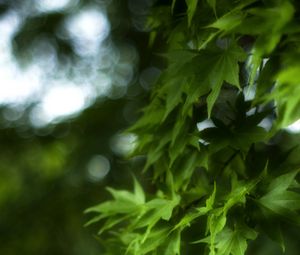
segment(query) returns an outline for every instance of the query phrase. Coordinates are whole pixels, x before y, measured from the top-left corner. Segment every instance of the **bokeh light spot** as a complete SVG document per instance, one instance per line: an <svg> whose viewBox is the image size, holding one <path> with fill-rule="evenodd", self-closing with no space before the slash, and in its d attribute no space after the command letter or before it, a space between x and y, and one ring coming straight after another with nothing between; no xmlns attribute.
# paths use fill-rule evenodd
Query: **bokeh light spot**
<svg viewBox="0 0 300 255"><path fill-rule="evenodd" d="M42 12L47 12L60 11L71 6L73 6L77 4L78 2L78 0L36 0L37 9Z"/></svg>
<svg viewBox="0 0 300 255"><path fill-rule="evenodd" d="M107 175L110 170L110 164L109 160L105 157L101 155L97 155L93 157L92 158L89 162L87 167L88 171L88 177L90 181L96 182L101 180Z"/></svg>
<svg viewBox="0 0 300 255"><path fill-rule="evenodd" d="M84 87L81 87L71 84L67 85L60 85L54 86L47 91L42 99L40 104L36 107L32 113L31 118L33 126L43 126L59 118L73 115L79 112L84 109L87 103L87 96L85 92ZM67 81L64 82L67 83Z"/></svg>
<svg viewBox="0 0 300 255"><path fill-rule="evenodd" d="M98 53L100 43L108 36L110 30L108 21L105 14L98 9L94 8L95 9L85 9L79 12L78 14L70 16L66 21L65 25L66 29L70 36L73 41L75 47L75 51L80 55L89 55Z"/></svg>
<svg viewBox="0 0 300 255"><path fill-rule="evenodd" d="M136 145L137 140L137 136L129 133L130 134L118 134L113 137L110 142L110 146L113 152L118 155L121 156L125 156L132 152L134 149Z"/></svg>
<svg viewBox="0 0 300 255"><path fill-rule="evenodd" d="M300 133L300 119L298 120L292 124L287 127L286 130L291 133Z"/></svg>

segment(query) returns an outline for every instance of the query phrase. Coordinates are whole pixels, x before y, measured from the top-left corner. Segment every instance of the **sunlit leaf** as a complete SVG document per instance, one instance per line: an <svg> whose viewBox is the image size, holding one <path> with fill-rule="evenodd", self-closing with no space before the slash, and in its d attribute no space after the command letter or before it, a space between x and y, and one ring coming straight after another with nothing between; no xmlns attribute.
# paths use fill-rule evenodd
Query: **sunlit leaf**
<svg viewBox="0 0 300 255"><path fill-rule="evenodd" d="M168 243L167 241L166 247L164 253L164 255L180 255L181 245L181 231L177 230L170 234L170 236L168 238Z"/></svg>
<svg viewBox="0 0 300 255"><path fill-rule="evenodd" d="M217 242L216 246L217 252L218 255L244 255L247 249L247 240L252 240L256 239L257 235L256 231L246 226L238 226L240 227L234 230L234 231L228 228L224 229L218 236L216 242Z"/></svg>

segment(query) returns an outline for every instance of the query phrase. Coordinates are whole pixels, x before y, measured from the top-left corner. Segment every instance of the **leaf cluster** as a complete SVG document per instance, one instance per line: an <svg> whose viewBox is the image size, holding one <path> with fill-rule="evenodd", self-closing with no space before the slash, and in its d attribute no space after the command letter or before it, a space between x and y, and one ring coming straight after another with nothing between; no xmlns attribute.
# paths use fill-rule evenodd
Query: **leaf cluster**
<svg viewBox="0 0 300 255"><path fill-rule="evenodd" d="M153 45L158 34L167 39L166 49L162 56L167 64L152 91L150 103L144 108L142 117L128 130L138 136L138 145L134 155L146 155L144 172L149 171L155 191L145 192L138 182L134 179L134 192L108 188L114 199L87 210L97 214L89 223L104 222L99 232L110 231L112 239L122 247L120 254L158 254L169 255L190 254L197 249L198 254L221 255L244 255L249 245L260 235L267 235L285 250L282 231L282 223L300 225L300 197L297 179L300 164L290 157L294 148L280 149L276 159L272 153L280 135L283 129L300 118L298 90L300 65L299 58L299 21L296 17L300 10L295 1L282 0L247 0L227 1L173 0L169 7L153 6L154 16L149 15L149 26L154 25L150 39ZM179 12L177 6L185 6Z"/></svg>

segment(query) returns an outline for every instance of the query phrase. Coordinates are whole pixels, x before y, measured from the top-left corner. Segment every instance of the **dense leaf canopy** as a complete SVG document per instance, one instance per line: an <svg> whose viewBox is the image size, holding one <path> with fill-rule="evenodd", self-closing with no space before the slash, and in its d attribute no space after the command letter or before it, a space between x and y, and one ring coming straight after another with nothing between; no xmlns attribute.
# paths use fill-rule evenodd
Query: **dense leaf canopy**
<svg viewBox="0 0 300 255"><path fill-rule="evenodd" d="M300 25L298 17L300 10L299 2L290 0L240 0L234 1L174 0L167 3L154 5L148 19L148 26L150 30L150 45L159 52L164 65L163 71L152 90L151 98L140 118L128 131L137 134L137 146L133 156L145 155L144 178L145 189L134 179L134 192L109 188L113 199L86 210L96 214L90 223L101 222L100 234L106 241L107 254L162 254L166 255L195 254L225 255L266 254L262 240L267 237L277 242L283 251L290 232L286 226L300 225L300 197L297 177L300 167L297 155L298 149L290 144L286 147L283 135L285 128L300 118L298 90L300 65L299 58Z"/></svg>

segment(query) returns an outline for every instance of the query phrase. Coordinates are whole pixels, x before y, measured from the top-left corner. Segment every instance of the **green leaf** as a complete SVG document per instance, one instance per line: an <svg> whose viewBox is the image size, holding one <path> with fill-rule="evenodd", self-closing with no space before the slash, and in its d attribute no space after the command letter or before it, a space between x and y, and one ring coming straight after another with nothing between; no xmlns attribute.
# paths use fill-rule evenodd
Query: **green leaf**
<svg viewBox="0 0 300 255"><path fill-rule="evenodd" d="M172 81L172 80L167 84L172 88L168 89L168 91L166 101L166 110L163 119L164 121L170 113L171 113L174 108L182 102L182 90L180 87L181 83L183 83L186 81L182 80L179 84L177 80Z"/></svg>
<svg viewBox="0 0 300 255"><path fill-rule="evenodd" d="M97 222L98 222L106 217L107 216L103 214L99 214L101 215L98 215L94 217L86 223L85 224L84 226L86 227ZM87 212L89 211L84 211Z"/></svg>
<svg viewBox="0 0 300 255"><path fill-rule="evenodd" d="M207 102L208 118L212 117L211 116L212 109L218 97L221 90L221 88L223 84L223 80L215 80L211 82L215 85L214 86L212 90L207 98Z"/></svg>
<svg viewBox="0 0 300 255"><path fill-rule="evenodd" d="M127 245L127 247L126 254L141 255L149 254L149 252L155 251L159 248L157 247L164 245L169 231L169 227L167 226L160 226L152 229L152 230L149 234L147 240L143 241L143 235L141 234L135 233L129 232L131 233L126 233L121 237L123 240Z"/></svg>
<svg viewBox="0 0 300 255"><path fill-rule="evenodd" d="M274 194L276 195L281 194L287 190L293 183L297 174L298 174L300 170L297 169L289 173L287 173L276 178L271 181L268 188L268 194Z"/></svg>
<svg viewBox="0 0 300 255"><path fill-rule="evenodd" d="M141 214L137 220L133 225L134 228L140 228L147 227L144 235L143 236L142 242L144 242L148 237L151 232L152 229L160 220L169 221L172 215L173 209L179 204L180 198L181 197L175 196L174 196L172 200L164 199L160 198L156 198L150 201L145 204L143 214Z"/></svg>
<svg viewBox="0 0 300 255"><path fill-rule="evenodd" d="M153 210L150 217L149 216L150 221L157 221L160 219L166 220L167 221L171 218L173 209L177 206L180 200L180 198L179 197L175 197L171 200L157 198L150 201L146 204L146 206L149 210ZM142 223L145 224L145 223L146 222Z"/></svg>
<svg viewBox="0 0 300 255"><path fill-rule="evenodd" d="M240 226L237 227L234 231L228 228L226 228L218 235L216 239L216 243L217 255L244 255L247 249L247 240L252 240L256 239L257 235L256 231L244 225Z"/></svg>
<svg viewBox="0 0 300 255"><path fill-rule="evenodd" d="M207 2L213 10L216 16L216 0L207 0Z"/></svg>
<svg viewBox="0 0 300 255"><path fill-rule="evenodd" d="M171 234L168 238L167 245L166 243L166 248L163 254L166 255L180 255L180 249L181 235L181 231L177 230L172 233Z"/></svg>
<svg viewBox="0 0 300 255"><path fill-rule="evenodd" d="M215 204L216 190L216 182L214 182L214 186L212 195L206 200L206 207L208 210L212 210L213 208L214 202Z"/></svg>
<svg viewBox="0 0 300 255"><path fill-rule="evenodd" d="M190 28L192 20L197 8L198 0L185 0L188 8L187 12L188 20L188 25Z"/></svg>
<svg viewBox="0 0 300 255"><path fill-rule="evenodd" d="M107 201L100 204L87 209L85 212L88 213L93 212L97 213L101 213L107 215L107 216L117 214L125 214L134 212L138 212L138 206L137 204L132 202L133 201L116 201L112 200L114 201Z"/></svg>
<svg viewBox="0 0 300 255"><path fill-rule="evenodd" d="M108 187L107 189L112 195L115 200L115 201L139 205L137 204L142 204L140 200L136 194L125 190L117 190Z"/></svg>
<svg viewBox="0 0 300 255"><path fill-rule="evenodd" d="M176 0L172 0L171 8L172 14L174 12L175 4L176 4Z"/></svg>
<svg viewBox="0 0 300 255"><path fill-rule="evenodd" d="M281 37L284 33L285 26L289 23L292 18L294 14L294 8L292 4L287 1L278 1L276 6L269 8L255 8L250 10L249 13L254 16L244 20L246 21L240 26L239 31L259 35L254 45L252 52L252 56L249 62L251 67L250 76L250 85L253 85L257 74L258 69L262 63L262 59L272 52L276 48L280 41Z"/></svg>
<svg viewBox="0 0 300 255"><path fill-rule="evenodd" d="M195 210L192 212L187 213L179 222L175 225L174 230L177 229L183 229L190 226L194 220L201 216L205 215L208 211L206 208L205 209L201 209Z"/></svg>
<svg viewBox="0 0 300 255"><path fill-rule="evenodd" d="M106 221L98 233L102 233L105 230L111 228L120 222L134 215L139 215L145 202L145 195L143 190L138 182L134 177L134 192L132 193L128 191L124 190L116 190L112 188L106 188L111 194L113 196L114 200L104 202L100 204L93 207L87 209L85 212L86 213L94 212L99 214L86 223L86 225L92 224L104 219L108 219ZM123 214L125 216L120 216Z"/></svg>
<svg viewBox="0 0 300 255"><path fill-rule="evenodd" d="M198 151L196 151L190 154L189 160L185 160L183 164L177 167L179 171L176 171L175 176L175 189L177 190L181 189L185 191L194 172L195 168L199 166L200 164L201 156L200 156Z"/></svg>
<svg viewBox="0 0 300 255"><path fill-rule="evenodd" d="M156 97L149 106L148 106L143 109L143 113L144 113L140 119L131 127L128 129L128 133L129 132L135 133L141 131L143 134L145 130L150 130L155 127L162 122L165 113L164 108L160 99Z"/></svg>
<svg viewBox="0 0 300 255"><path fill-rule="evenodd" d="M225 49L220 51L217 56L217 60L214 65L209 75L209 80L212 90L207 99L208 115L209 119L211 114L212 108L220 92L223 82L225 81L232 85L233 85L240 89L239 80L239 67L238 63L245 60L246 56L245 52L238 46L234 43L228 40L223 41Z"/></svg>
<svg viewBox="0 0 300 255"><path fill-rule="evenodd" d="M270 58L266 63L261 69L257 82L257 89L256 94L255 96L257 101L264 97L269 91L271 91L276 79L276 74L278 73L279 65L279 59L277 58Z"/></svg>
<svg viewBox="0 0 300 255"><path fill-rule="evenodd" d="M171 140L171 136L172 136L171 132L166 132L162 138L163 139L158 140L156 145L153 138L152 142L152 146L151 147L147 149L148 154L147 156L147 160L143 170L144 172L153 164L162 157L165 153L166 147Z"/></svg>
<svg viewBox="0 0 300 255"><path fill-rule="evenodd" d="M254 188L261 178L258 178L254 180L247 183L233 179L231 192L224 198L225 202L223 206L212 210L209 215L207 221L207 234L209 231L210 235L209 238L200 240L194 243L202 242L205 240L210 244L210 248L211 254L215 254L215 249L218 248L216 244L218 241L218 237L222 232L226 225L227 219L227 214L229 210L234 206L241 204L245 204L246 200L246 195L250 193L253 188ZM231 254L229 253L223 253L226 254Z"/></svg>
<svg viewBox="0 0 300 255"><path fill-rule="evenodd" d="M161 122L165 121L168 116L182 101L183 87L191 78L190 76L196 75L192 72L191 72L190 68L193 64L194 59L198 54L197 52L189 50L174 50L167 54L163 55L168 61L169 65L164 75L161 76L160 82L162 85L157 92L157 96L165 100L165 112ZM182 61L177 61L179 59ZM174 77L174 72L176 74Z"/></svg>
<svg viewBox="0 0 300 255"><path fill-rule="evenodd" d="M255 50L257 49L253 49L252 54L252 55L249 59L247 65L248 63L249 73L249 89L251 89L255 82L260 68L262 64L262 57L260 53Z"/></svg>
<svg viewBox="0 0 300 255"><path fill-rule="evenodd" d="M299 109L300 105L300 101L298 97L294 96L300 93L299 82L299 77L300 65L295 63L292 65L279 72L277 79L277 83L274 90L272 94L269 94L268 101L275 98L278 105L278 118L277 122L278 128L283 128L291 124L296 121L300 118L300 111Z"/></svg>
<svg viewBox="0 0 300 255"><path fill-rule="evenodd" d="M217 208L219 209L215 209L211 215L209 215L207 222L207 231L208 229L210 234L209 238L209 242L210 246L209 246L211 254L215 254L215 244L217 235L223 230L227 221L227 217L226 216L223 212L222 208Z"/></svg>
<svg viewBox="0 0 300 255"><path fill-rule="evenodd" d="M294 156L282 161L281 155L294 137L282 131L269 141L274 132L300 118L300 94L299 33L298 22L294 14L299 12L296 1L252 0L221 1L211 0L185 0L181 2L173 0L168 5L156 6L150 21L152 37L156 36L162 39L162 49L167 51L159 67L164 69L152 91L149 105L144 108L143 115L130 130L138 136L138 147L135 155L143 155L146 159L145 169L152 169L146 175L152 182L147 189L151 198L148 202L143 188L135 178L133 192L108 188L113 198L86 211L97 213L88 223L102 222L100 233L109 229L115 246L120 239L127 248L127 255L178 255L188 245L190 236L201 234L206 223L206 231L197 243L205 243L210 255L245 255L249 240L256 239L257 231L264 231L284 249L284 244L280 226L283 221L300 224L300 202L299 185L296 179L298 170L275 177L266 172L279 173L282 169L291 170L300 162ZM258 126L264 118L275 119L276 127L269 132ZM209 117L216 126L197 131L196 125ZM256 100L246 100L240 91L248 87L256 93ZM169 8L185 7L184 2L187 8L186 16L180 14L172 17ZM248 63L248 70L239 70ZM270 162L270 166L263 169L265 162ZM246 225L251 223L255 230ZM220 17L216 16L216 8Z"/></svg>
<svg viewBox="0 0 300 255"><path fill-rule="evenodd" d="M145 202L145 195L144 191L142 187L135 177L134 178L134 189L135 201L136 201L140 204L144 204Z"/></svg>
<svg viewBox="0 0 300 255"><path fill-rule="evenodd" d="M231 12L227 13L218 19L213 23L208 26L209 27L216 28L223 31L230 31L237 27L237 26L241 24L242 20L244 15L240 12Z"/></svg>
<svg viewBox="0 0 300 255"><path fill-rule="evenodd" d="M179 229L183 230L184 228L189 227L192 222L197 218L201 216L206 215L209 211L213 209L214 201L215 201L216 189L216 184L214 184L214 189L212 193L208 199L206 201L206 206L197 208L197 207L191 212L187 213L175 226L173 229L174 230Z"/></svg>
<svg viewBox="0 0 300 255"><path fill-rule="evenodd" d="M225 199L226 201L223 208L224 213L225 213L234 206L238 204L245 204L246 200L246 195L250 193L251 191L256 185L260 180L261 179L256 179L247 183L240 181L236 182L232 188L231 192L229 193Z"/></svg>
<svg viewBox="0 0 300 255"><path fill-rule="evenodd" d="M233 8L232 10L226 13L221 17L207 27L216 28L223 32L223 34L231 33L242 24L243 20L246 18L247 14L242 9L258 1L256 0L244 0ZM215 8L216 6L216 0L207 0L207 1L214 10L216 16ZM240 32L243 33L243 31Z"/></svg>
<svg viewBox="0 0 300 255"><path fill-rule="evenodd" d="M239 149L246 151L251 145L251 144L259 142L263 142L267 136L267 133L265 129L261 127L254 126L248 125L250 126L240 128L236 130L235 131L233 137L231 141L233 146Z"/></svg>
<svg viewBox="0 0 300 255"><path fill-rule="evenodd" d="M213 250L210 251L210 255L244 255L247 249L247 241L256 239L258 233L244 224L236 226L234 230L227 227L222 230L216 237L214 241ZM194 243L210 243L211 239L208 237Z"/></svg>
<svg viewBox="0 0 300 255"><path fill-rule="evenodd" d="M123 217L119 215L113 217L113 216L108 217L108 218L105 222L101 227L98 232L98 235L102 234L105 231L111 229L116 225L122 222L127 219L132 215L128 214L126 215L123 216Z"/></svg>
<svg viewBox="0 0 300 255"><path fill-rule="evenodd" d="M268 188L267 193L257 201L259 205L265 212L265 213L279 217L283 220L300 225L300 216L297 212L300 208L300 194L293 191L288 191L289 187L293 184L294 179L299 172L299 169L290 173L285 174L278 177L271 181Z"/></svg>

